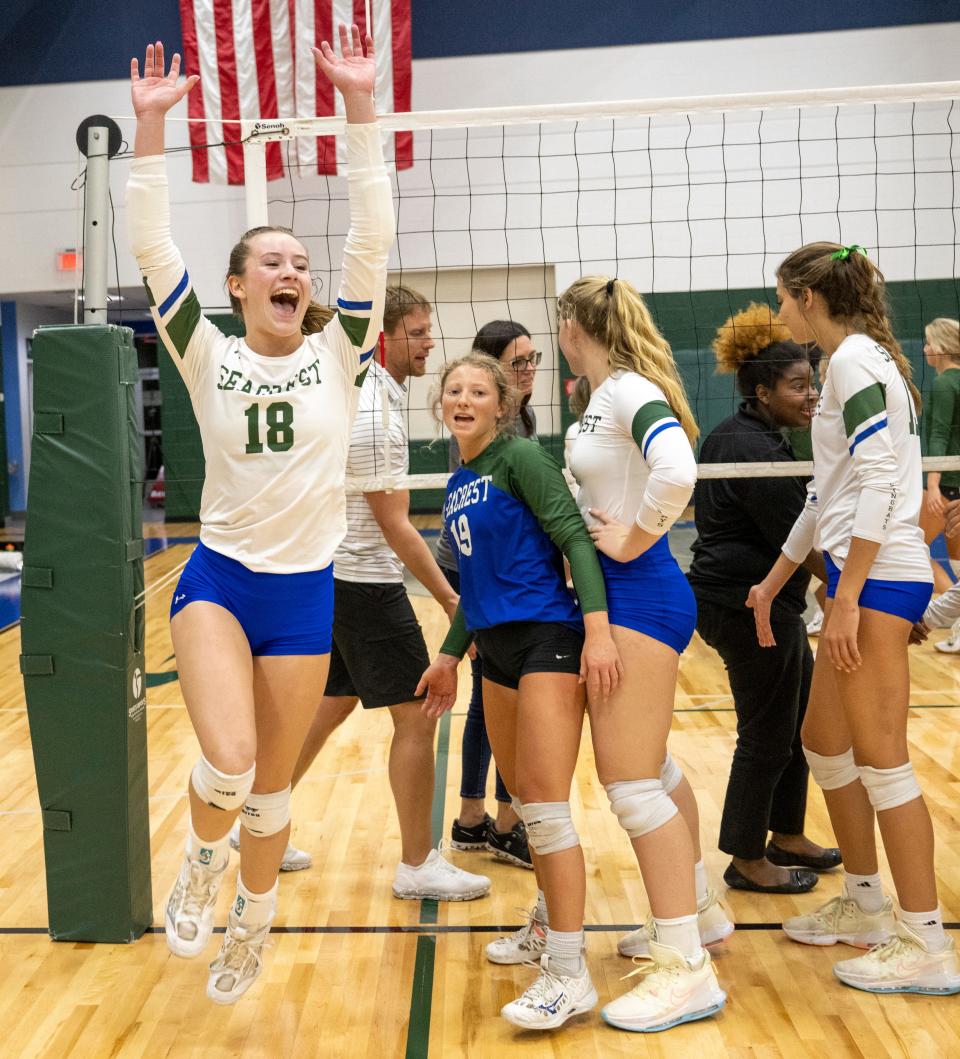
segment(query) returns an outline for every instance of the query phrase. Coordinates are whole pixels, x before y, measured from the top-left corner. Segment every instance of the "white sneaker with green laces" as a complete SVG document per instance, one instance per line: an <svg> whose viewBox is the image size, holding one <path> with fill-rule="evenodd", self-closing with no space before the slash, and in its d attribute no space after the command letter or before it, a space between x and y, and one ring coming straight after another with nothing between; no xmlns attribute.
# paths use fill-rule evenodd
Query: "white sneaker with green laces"
<svg viewBox="0 0 960 1059"><path fill-rule="evenodd" d="M262 969L261 951L270 929L270 922L256 929L247 929L240 925L239 921L231 910L219 955L210 965L206 992L209 999L221 1005L228 1005L237 1001L254 983Z"/></svg>
<svg viewBox="0 0 960 1059"><path fill-rule="evenodd" d="M168 900L165 911L165 934L168 947L175 955L185 958L195 957L206 947L213 929L213 916L219 889L229 860L228 855L221 865L210 865L184 855L180 870Z"/></svg>
<svg viewBox="0 0 960 1059"><path fill-rule="evenodd" d="M528 918L528 922L518 930L487 944L485 948L486 957L490 962L503 965L513 965L537 961L546 950L546 926L537 916L536 904L531 912L523 914Z"/></svg>
<svg viewBox="0 0 960 1059"><path fill-rule="evenodd" d="M712 890L708 890L704 903L698 910L698 927L702 946L707 946L720 943L732 934L735 927L720 904L716 893ZM628 957L649 955L649 942L651 937L653 921L650 917L645 925L621 937L618 941L617 947L620 955Z"/></svg>
<svg viewBox="0 0 960 1059"><path fill-rule="evenodd" d="M861 948L867 948L888 941L895 929L892 899L887 897L882 908L878 913L865 913L855 901L841 894L827 902L812 913L785 920L782 925L784 931L792 940L806 944L824 946L842 943Z"/></svg>
<svg viewBox="0 0 960 1059"><path fill-rule="evenodd" d="M697 966L692 968L680 951L650 939L649 944L650 956L640 958L643 962L628 977L638 974L644 975L640 983L624 995L606 1005L601 1012L602 1019L612 1026L634 1032L659 1032L681 1024L709 1017L719 1011L725 1004L726 994L720 987L708 952L703 948Z"/></svg>
<svg viewBox="0 0 960 1059"><path fill-rule="evenodd" d="M592 982L585 961L580 975L567 976L554 973L550 968L550 958L545 953L539 958L540 974L533 984L518 998L501 1008L501 1014L506 1020L523 1029L536 1030L547 1030L559 1027L570 1018L593 1009L598 1001L598 996Z"/></svg>
<svg viewBox="0 0 960 1059"><path fill-rule="evenodd" d="M954 940L949 937L944 951L933 953L929 952L918 935L902 922L897 922L893 937L861 956L839 962L834 967L834 974L843 983L861 990L878 993L913 993L933 995L948 995L960 993L960 965Z"/></svg>

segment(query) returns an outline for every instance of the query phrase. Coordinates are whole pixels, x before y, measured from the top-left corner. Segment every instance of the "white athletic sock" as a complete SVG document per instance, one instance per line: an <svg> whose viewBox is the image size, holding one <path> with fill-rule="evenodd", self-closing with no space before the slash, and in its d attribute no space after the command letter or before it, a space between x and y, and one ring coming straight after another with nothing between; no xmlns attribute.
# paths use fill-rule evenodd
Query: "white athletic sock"
<svg viewBox="0 0 960 1059"><path fill-rule="evenodd" d="M584 941L584 931L568 932L559 932L548 928L546 949L550 970L554 973L566 976L573 976L581 973L584 965L583 955Z"/></svg>
<svg viewBox="0 0 960 1059"><path fill-rule="evenodd" d="M249 890L238 875L237 884L237 894L232 911L232 914L246 930L256 930L270 923L274 916L277 902L278 882L267 893L256 893Z"/></svg>
<svg viewBox="0 0 960 1059"><path fill-rule="evenodd" d="M844 872L843 892L846 897L855 901L863 912L872 914L882 911L885 899L879 874L865 875L858 875L848 872Z"/></svg>
<svg viewBox="0 0 960 1059"><path fill-rule="evenodd" d="M198 837L190 823L186 841L186 853L190 860L198 861L206 866L222 866L229 858L229 832L219 839L215 840L205 840Z"/></svg>
<svg viewBox="0 0 960 1059"><path fill-rule="evenodd" d="M535 913L536 918L543 926L547 926L549 921L548 912L544 892L538 888L537 895L537 899Z"/></svg>
<svg viewBox="0 0 960 1059"><path fill-rule="evenodd" d="M900 916L903 923L919 936L928 952L933 953L942 952L947 943L942 921L942 913L939 906L934 910L930 912L911 912L901 909Z"/></svg>
<svg viewBox="0 0 960 1059"><path fill-rule="evenodd" d="M695 865L695 875L696 897L698 908L705 904L708 893L708 878L706 869L702 857Z"/></svg>
<svg viewBox="0 0 960 1059"><path fill-rule="evenodd" d="M698 918L696 914L666 919L655 918L656 941L680 951L691 966L698 962L702 950L702 946L698 926Z"/></svg>

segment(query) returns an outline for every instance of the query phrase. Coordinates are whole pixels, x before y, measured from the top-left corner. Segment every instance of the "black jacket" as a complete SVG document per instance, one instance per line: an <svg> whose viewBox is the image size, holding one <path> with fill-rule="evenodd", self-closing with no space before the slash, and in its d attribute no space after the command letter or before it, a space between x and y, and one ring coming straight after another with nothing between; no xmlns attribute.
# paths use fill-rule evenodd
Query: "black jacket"
<svg viewBox="0 0 960 1059"><path fill-rule="evenodd" d="M759 583L773 566L790 531L805 502L806 479L798 477L777 477L707 479L698 481L694 494L695 520L698 536L692 548L693 559L688 578L697 598L736 609L743 609L750 586ZM760 417L746 401L735 415L720 423L703 442L699 461L703 463L794 461L794 453L783 434ZM796 616L804 612L810 575L801 567L782 589L772 608L772 619Z"/></svg>

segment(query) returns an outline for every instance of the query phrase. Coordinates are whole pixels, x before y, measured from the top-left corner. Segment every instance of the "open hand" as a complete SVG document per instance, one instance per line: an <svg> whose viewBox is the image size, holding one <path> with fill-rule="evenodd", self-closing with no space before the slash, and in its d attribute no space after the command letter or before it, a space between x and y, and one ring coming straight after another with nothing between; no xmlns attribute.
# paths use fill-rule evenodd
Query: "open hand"
<svg viewBox="0 0 960 1059"><path fill-rule="evenodd" d="M590 514L597 521L588 528L597 550L618 562L625 563L637 558L638 553L631 548L629 540L630 529L603 511L590 508Z"/></svg>
<svg viewBox="0 0 960 1059"><path fill-rule="evenodd" d="M146 46L143 75L141 79L137 58L131 59L131 94L134 111L138 119L163 116L186 96L200 80L199 75L192 75L178 84L180 69L180 54L174 53L169 72L164 75L164 51L162 41Z"/></svg>
<svg viewBox="0 0 960 1059"><path fill-rule="evenodd" d="M606 636L586 636L581 656L580 683L586 684L589 703L594 704L600 699L605 701L618 686L623 673L623 666L616 645L608 633Z"/></svg>
<svg viewBox="0 0 960 1059"><path fill-rule="evenodd" d="M862 663L857 641L860 611L858 604L848 604L834 598L830 619L821 633L820 644L826 646L829 660L838 671L851 673L858 669Z"/></svg>
<svg viewBox="0 0 960 1059"><path fill-rule="evenodd" d="M341 56L337 56L329 42L323 40L319 48L312 48L317 67L343 95L360 94L373 97L375 83L375 55L372 37L366 33L363 43L358 25L351 25L349 37L346 26L339 24L339 36Z"/></svg>
<svg viewBox="0 0 960 1059"><path fill-rule="evenodd" d="M763 583L751 587L746 602L746 606L753 610L758 642L761 647L775 647L776 643L773 632L770 617L773 598Z"/></svg>
<svg viewBox="0 0 960 1059"><path fill-rule="evenodd" d="M453 707L457 692L457 673L458 659L449 655L439 654L422 676L415 692L416 696L426 695L421 707L426 716L436 719Z"/></svg>

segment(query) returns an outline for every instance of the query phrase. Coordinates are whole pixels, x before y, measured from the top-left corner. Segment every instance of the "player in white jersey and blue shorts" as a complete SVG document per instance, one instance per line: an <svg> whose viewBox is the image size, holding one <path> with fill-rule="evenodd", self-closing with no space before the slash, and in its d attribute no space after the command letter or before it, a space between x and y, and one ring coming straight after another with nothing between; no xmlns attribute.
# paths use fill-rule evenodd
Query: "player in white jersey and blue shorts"
<svg viewBox="0 0 960 1059"><path fill-rule="evenodd" d="M806 505L771 572L750 594L761 645L774 644L769 618L771 602L813 545L822 550L829 577L825 615L802 737L811 772L821 787L842 854L845 874L842 894L811 914L786 920L784 930L791 939L816 946L841 942L870 949L866 955L840 961L833 970L842 983L871 992L960 993L960 966L954 942L944 932L935 879L933 826L908 756L907 732L909 685L907 646L913 624L922 619L933 589L929 557L918 522L923 489L918 425L919 395L911 379L911 369L888 323L884 279L862 247L822 242L805 245L788 256L778 270L779 317L797 343L815 342L830 359L812 428L814 474ZM879 824L900 907L898 916L881 886L875 839L875 817Z"/></svg>
<svg viewBox="0 0 960 1059"><path fill-rule="evenodd" d="M590 703L591 728L598 773L619 822L631 839L651 904L652 921L619 942L623 955L649 955L655 969L628 993L604 1007L603 1019L620 1028L647 1033L708 1016L721 1009L725 1000L704 944L722 940L734 930L709 888L699 848L699 818L691 789L667 751L679 661L695 630L696 606L692 591L670 551L666 533L688 504L697 476L691 443L698 433L668 344L657 329L639 293L626 281L589 275L578 280L558 298L559 343L574 373L587 376L592 391L570 454L570 469L579 486L577 502L600 554L608 601L610 626L625 669L622 681L607 703Z"/></svg>
<svg viewBox="0 0 960 1059"><path fill-rule="evenodd" d="M197 84L195 76L178 85L179 55L165 75L162 44L148 46L141 79L136 59L131 62L132 98L138 123L127 200L131 246L140 266L157 330L186 384L199 426L206 463L199 542L173 595L171 629L183 695L202 750L189 782L190 824L183 861L165 910L167 946L181 958L199 955L210 940L217 892L229 859L229 829L239 814L243 824L237 892L219 954L210 966L206 995L219 1004L234 1003L260 975L262 948L276 908L277 874L289 837L291 775L329 671L333 604L332 559L346 529L343 480L357 395L380 333L388 255L395 234L392 198L372 102L375 70L371 39L341 26L339 58L326 41L314 52L318 68L342 94L345 109L350 216L336 313L312 303L310 265L304 246L286 229L262 227L246 233L231 254L226 283L232 304L245 323L245 338L226 337L205 317L171 233L164 151L164 116Z"/></svg>

